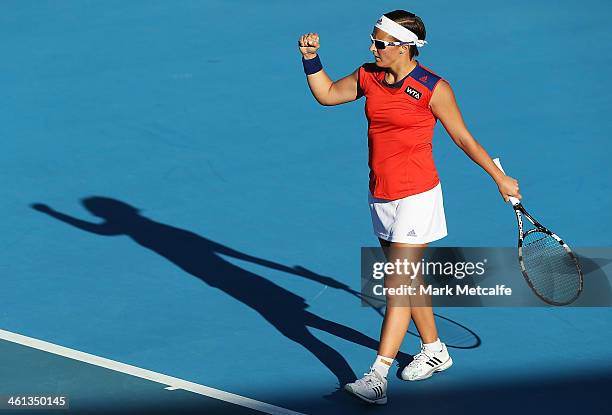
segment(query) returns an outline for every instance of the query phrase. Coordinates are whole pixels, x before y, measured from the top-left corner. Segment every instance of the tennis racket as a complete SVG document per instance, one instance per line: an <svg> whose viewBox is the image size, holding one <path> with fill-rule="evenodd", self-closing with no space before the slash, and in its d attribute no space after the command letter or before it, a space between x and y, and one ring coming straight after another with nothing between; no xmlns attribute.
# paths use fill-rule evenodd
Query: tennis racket
<svg viewBox="0 0 612 415"><path fill-rule="evenodd" d="M558 236L542 225L529 214L519 200L510 196L509 199L516 215L518 226L518 258L521 271L530 288L540 299L549 304L558 306L570 304L575 301L583 290L583 275L577 258L568 245ZM534 227L525 231L522 220L523 215ZM505 173L498 158L492 160L500 170Z"/></svg>

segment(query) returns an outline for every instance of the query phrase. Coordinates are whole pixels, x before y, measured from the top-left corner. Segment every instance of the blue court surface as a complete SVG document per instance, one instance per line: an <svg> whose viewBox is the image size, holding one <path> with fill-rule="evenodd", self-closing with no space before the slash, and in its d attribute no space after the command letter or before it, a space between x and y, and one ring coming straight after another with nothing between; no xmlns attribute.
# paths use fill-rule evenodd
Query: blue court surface
<svg viewBox="0 0 612 415"><path fill-rule="evenodd" d="M376 355L381 316L333 284L342 283L359 290L360 247L376 246L367 205L367 127L362 100L335 107L318 106L308 89L297 44L300 34L317 31L321 38L320 60L334 81L372 60L368 35L380 14L402 8L418 13L426 23L428 43L417 59L450 82L470 131L492 156L501 156L507 173L518 178L527 209L577 247L611 248L612 177L610 165L612 30L609 24L612 3L596 0L547 2L430 1L426 3L330 1L37 1L13 0L0 3L0 88L4 100L0 114L2 185L0 328L0 395L60 395L69 397L70 410L31 413L302 413L306 414L399 413L605 413L612 381L611 308L437 308L441 337L449 340L454 367L423 382L403 382L391 369L388 405L369 407L338 389L340 384L366 372ZM455 146L439 123L434 138L434 156L442 182L449 235L434 246L515 246L516 225L512 209L502 201L492 180ZM412 328L401 349L406 356L418 352L419 340Z"/></svg>

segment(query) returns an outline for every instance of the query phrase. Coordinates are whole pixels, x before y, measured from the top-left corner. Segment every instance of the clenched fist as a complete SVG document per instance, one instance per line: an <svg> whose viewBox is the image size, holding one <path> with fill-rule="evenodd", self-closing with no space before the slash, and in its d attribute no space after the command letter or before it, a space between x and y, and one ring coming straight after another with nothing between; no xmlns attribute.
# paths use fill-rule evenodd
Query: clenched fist
<svg viewBox="0 0 612 415"><path fill-rule="evenodd" d="M305 59L311 59L315 57L316 53L320 46L318 33L308 33L301 36L298 42L299 48L301 52Z"/></svg>

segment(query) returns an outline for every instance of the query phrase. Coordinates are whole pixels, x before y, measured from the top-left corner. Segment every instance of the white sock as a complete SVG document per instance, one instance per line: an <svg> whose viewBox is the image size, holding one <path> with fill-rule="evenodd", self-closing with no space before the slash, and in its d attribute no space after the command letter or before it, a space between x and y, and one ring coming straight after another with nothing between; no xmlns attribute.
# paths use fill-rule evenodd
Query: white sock
<svg viewBox="0 0 612 415"><path fill-rule="evenodd" d="M439 338L435 341L435 342L423 344L426 350L433 352L438 352L442 351L442 344Z"/></svg>
<svg viewBox="0 0 612 415"><path fill-rule="evenodd" d="M375 370L382 376L386 378L388 374L388 372L392 364L394 359L387 357L379 355L377 355L376 359L372 367Z"/></svg>

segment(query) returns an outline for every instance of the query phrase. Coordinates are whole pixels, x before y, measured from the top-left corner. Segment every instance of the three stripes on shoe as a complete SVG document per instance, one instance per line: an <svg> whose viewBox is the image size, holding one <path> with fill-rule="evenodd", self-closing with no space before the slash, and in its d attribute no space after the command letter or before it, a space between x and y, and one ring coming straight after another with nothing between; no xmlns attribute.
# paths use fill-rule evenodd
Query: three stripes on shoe
<svg viewBox="0 0 612 415"><path fill-rule="evenodd" d="M376 395L375 399L379 399L380 398L384 395L384 391L382 387L383 386L375 386L371 389L376 393Z"/></svg>
<svg viewBox="0 0 612 415"><path fill-rule="evenodd" d="M431 357L429 361L426 362L429 366L434 367L435 367L443 363L441 360L436 357Z"/></svg>

